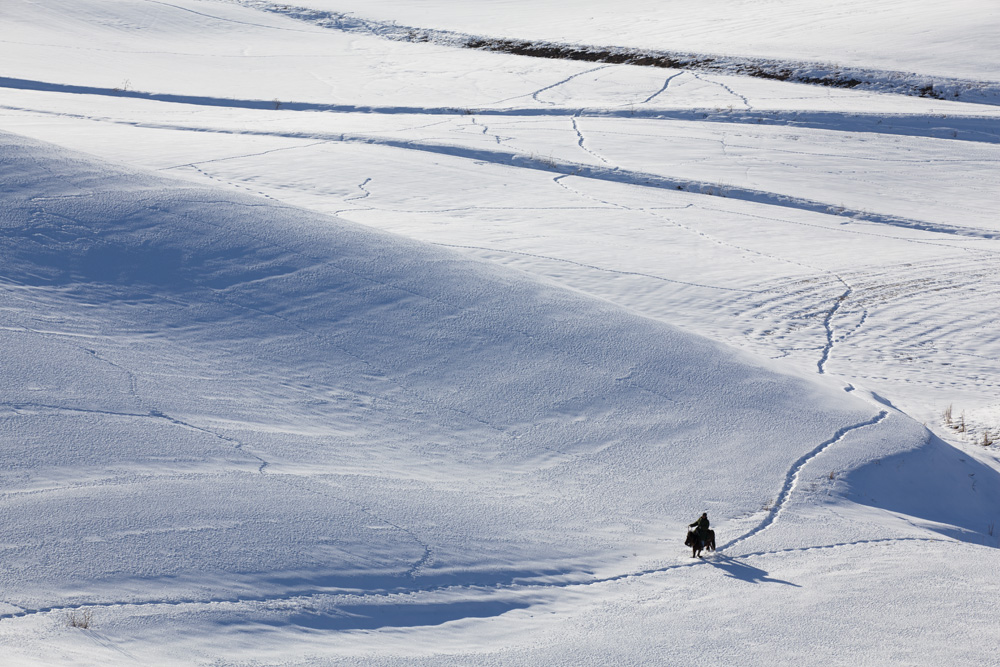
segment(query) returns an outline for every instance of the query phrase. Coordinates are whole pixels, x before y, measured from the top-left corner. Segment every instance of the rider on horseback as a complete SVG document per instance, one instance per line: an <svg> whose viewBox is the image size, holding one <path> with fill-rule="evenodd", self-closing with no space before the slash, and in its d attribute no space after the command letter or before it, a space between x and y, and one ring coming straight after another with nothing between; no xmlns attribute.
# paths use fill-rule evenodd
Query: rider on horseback
<svg viewBox="0 0 1000 667"><path fill-rule="evenodd" d="M710 523L706 511L694 522L689 524L689 528L693 528L698 540L698 544L690 544L693 550L692 557L700 557L700 553L704 547L715 550L714 541L714 532L710 528Z"/></svg>

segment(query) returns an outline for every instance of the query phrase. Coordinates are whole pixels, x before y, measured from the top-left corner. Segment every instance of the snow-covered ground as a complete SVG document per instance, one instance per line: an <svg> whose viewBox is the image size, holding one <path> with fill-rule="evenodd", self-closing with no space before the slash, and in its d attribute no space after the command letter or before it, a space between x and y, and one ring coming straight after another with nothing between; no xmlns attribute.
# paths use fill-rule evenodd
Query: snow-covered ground
<svg viewBox="0 0 1000 667"><path fill-rule="evenodd" d="M1000 105L996 105L999 13L983 3L762 1L578 3L302 0L292 6L248 0L10 0L0 5L0 631L2 664L311 665L346 664L996 664L1000 489L1000 419ZM445 38L453 34L808 62L964 82L960 101L656 67L546 59L460 48ZM682 544L685 525L708 510L721 550L697 561ZM426 42L400 38L400 27L437 32Z"/></svg>

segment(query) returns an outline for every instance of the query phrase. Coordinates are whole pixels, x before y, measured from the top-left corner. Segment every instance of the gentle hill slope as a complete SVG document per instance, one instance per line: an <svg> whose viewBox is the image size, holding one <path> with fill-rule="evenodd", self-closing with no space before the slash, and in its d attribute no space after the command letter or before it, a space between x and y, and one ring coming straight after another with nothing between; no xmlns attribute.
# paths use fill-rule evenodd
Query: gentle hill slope
<svg viewBox="0 0 1000 667"><path fill-rule="evenodd" d="M0 170L10 193L2 202L2 323L5 364L1 427L9 444L2 452L6 600L28 606L131 599L272 596L339 587L370 589L419 588L439 582L496 583L547 572L618 574L643 565L612 560L627 551L643 560L662 550L655 541L705 508L721 521L758 512L782 487L792 465L838 433L875 420L878 409L839 390L785 375L702 338L491 265L302 210L128 171L27 139L4 134ZM915 436L905 428L884 447L897 449Z"/></svg>

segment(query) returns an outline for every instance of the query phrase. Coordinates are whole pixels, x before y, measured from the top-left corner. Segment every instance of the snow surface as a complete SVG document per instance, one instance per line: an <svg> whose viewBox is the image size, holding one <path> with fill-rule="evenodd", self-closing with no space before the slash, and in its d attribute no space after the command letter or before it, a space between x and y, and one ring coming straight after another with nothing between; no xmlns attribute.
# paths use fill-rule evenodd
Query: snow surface
<svg viewBox="0 0 1000 667"><path fill-rule="evenodd" d="M404 41L309 20L302 6L377 23L514 38L776 58L996 81L995 10L980 3L639 3L427 2L312 0L289 6L221 1L11 0L0 6L0 504L0 645L4 664L326 665L331 664L996 664L999 467L991 436L1000 441L999 109L995 106L660 68L542 59ZM708 510L721 551L694 560L681 542L686 523Z"/></svg>

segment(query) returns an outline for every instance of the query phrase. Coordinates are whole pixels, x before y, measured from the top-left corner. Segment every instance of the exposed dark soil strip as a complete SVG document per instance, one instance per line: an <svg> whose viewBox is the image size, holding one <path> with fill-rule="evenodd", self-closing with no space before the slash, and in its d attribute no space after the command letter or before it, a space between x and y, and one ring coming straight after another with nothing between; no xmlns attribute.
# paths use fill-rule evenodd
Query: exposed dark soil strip
<svg viewBox="0 0 1000 667"><path fill-rule="evenodd" d="M826 63L789 61L763 58L702 54L612 46L583 45L472 35L451 31L413 27L362 19L344 13L322 11L259 0L235 0L245 6L278 14L326 28L375 36L395 41L435 44L531 57L687 70L741 76L839 88L848 88L1000 106L1000 81L983 81L917 74L910 72L849 67Z"/></svg>

